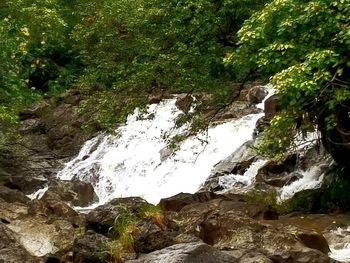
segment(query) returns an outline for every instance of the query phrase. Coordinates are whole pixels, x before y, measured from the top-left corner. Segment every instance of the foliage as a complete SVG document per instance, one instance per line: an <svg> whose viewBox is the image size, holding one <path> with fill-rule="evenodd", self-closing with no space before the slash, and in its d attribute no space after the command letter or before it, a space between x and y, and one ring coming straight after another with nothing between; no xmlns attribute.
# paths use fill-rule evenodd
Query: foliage
<svg viewBox="0 0 350 263"><path fill-rule="evenodd" d="M80 3L80 12L82 17L82 22L76 25L72 35L75 42L75 48L80 50L80 56L86 65L86 69L79 79L78 83L79 87L85 90L94 90L94 99L96 89L102 91L97 93L98 103L91 107L91 100L86 100L84 110L93 111L94 120L102 126L107 127L124 118L136 106L144 106L147 102L147 97L154 92L183 92L204 91L226 95L232 93L232 88L229 84L233 75L223 67L222 58L229 49L234 45L236 33L243 22L254 10L262 6L267 1L228 1L224 0L218 1L203 0L199 1L161 1L157 0L147 1L119 1L105 0L97 4L93 1L84 2ZM129 98L128 104L125 104L125 97Z"/></svg>
<svg viewBox="0 0 350 263"><path fill-rule="evenodd" d="M281 155L297 136L296 128L304 133L317 127L322 130L331 131L339 122L337 118L337 110L346 107L350 98L349 65L350 37L349 24L350 10L348 1L315 0L311 1L291 0L275 0L248 19L238 33L240 46L226 61L228 66L232 69L241 70L241 74L251 74L266 77L274 76L270 79L281 96L283 110L281 114L274 118L271 126L265 134L265 139L261 146L261 151L271 155Z"/></svg>

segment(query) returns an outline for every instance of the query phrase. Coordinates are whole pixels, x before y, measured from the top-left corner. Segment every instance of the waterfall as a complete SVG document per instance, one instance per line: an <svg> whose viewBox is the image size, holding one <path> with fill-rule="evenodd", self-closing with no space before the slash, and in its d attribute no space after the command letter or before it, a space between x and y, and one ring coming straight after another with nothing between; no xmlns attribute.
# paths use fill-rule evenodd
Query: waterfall
<svg viewBox="0 0 350 263"><path fill-rule="evenodd" d="M58 178L65 180L78 179L92 183L102 203L116 197L140 196L152 203L156 203L162 198L171 196L181 192L194 193L209 175L214 165L226 157L251 138L256 122L264 113L252 114L214 126L209 127L206 131L185 139L176 151L167 148L166 136L182 135L189 125L176 128L175 123L176 117L183 113L175 105L176 99L169 99L161 102L157 105L153 104L148 107L147 112L149 117L145 116L141 117L138 109L128 117L126 124L116 129L115 135L101 134L85 143L77 157L67 163L63 169L58 174Z"/></svg>

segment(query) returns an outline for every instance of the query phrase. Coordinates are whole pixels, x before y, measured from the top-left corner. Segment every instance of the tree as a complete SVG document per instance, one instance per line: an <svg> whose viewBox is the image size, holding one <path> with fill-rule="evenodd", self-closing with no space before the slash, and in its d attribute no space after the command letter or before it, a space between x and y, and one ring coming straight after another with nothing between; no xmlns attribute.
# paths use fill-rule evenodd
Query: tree
<svg viewBox="0 0 350 263"><path fill-rule="evenodd" d="M270 80L275 86L282 99L283 111L271 121L271 127L267 129L261 148L265 153L276 156L281 155L292 145L298 135L296 129L304 133L315 128L322 132L323 142L330 151L337 145L348 147L349 139L350 73L349 55L350 51L350 6L348 1L339 0L337 1L323 0L305 1L299 0L275 0L248 19L238 33L240 47L227 59L227 64L233 69L238 68L246 74L250 73L268 78L272 76Z"/></svg>

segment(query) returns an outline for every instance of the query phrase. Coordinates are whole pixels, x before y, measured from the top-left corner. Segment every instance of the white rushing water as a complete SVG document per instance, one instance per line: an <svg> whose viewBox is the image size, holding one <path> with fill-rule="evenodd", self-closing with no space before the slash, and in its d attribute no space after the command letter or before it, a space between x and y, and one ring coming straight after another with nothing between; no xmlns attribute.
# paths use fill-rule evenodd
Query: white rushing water
<svg viewBox="0 0 350 263"><path fill-rule="evenodd" d="M338 228L335 230L333 230L326 234L325 236L329 244L329 246L331 251L329 255L332 258L341 262L344 262L349 263L350 261L350 226L342 228Z"/></svg>
<svg viewBox="0 0 350 263"><path fill-rule="evenodd" d="M177 116L182 113L175 105L176 99L163 100L159 105L150 105L147 112L153 117L140 119L138 111L129 116L126 125L116 129L117 135L100 135L86 142L78 156L67 164L63 170L58 173L59 179L68 180L76 178L92 183L102 203L116 197L140 196L152 203L156 203L162 198L174 195L180 192L194 193L210 174L210 172L215 164L226 157L244 143L252 138L252 134L256 122L264 113L253 114L215 126L209 128L206 132L187 138L174 153L166 149L166 140L163 136L167 134L172 136L181 134L187 127L174 128L174 123Z"/></svg>

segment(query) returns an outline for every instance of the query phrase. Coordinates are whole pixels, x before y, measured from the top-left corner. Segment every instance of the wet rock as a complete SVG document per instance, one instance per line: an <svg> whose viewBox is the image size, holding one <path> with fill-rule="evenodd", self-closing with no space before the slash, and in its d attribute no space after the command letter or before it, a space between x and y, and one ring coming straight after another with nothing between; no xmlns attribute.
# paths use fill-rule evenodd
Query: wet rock
<svg viewBox="0 0 350 263"><path fill-rule="evenodd" d="M262 109L255 108L257 107L251 105L249 102L243 101L235 101L221 112L217 113L213 121L222 121L230 119L235 119L240 118L249 114L253 114L260 113Z"/></svg>
<svg viewBox="0 0 350 263"><path fill-rule="evenodd" d="M176 232L171 231L167 226L167 225L162 222L158 222L151 218L143 218L137 222L136 227L137 230L134 236L134 248L135 252L142 253L148 253L153 251L162 249L168 246L175 244L175 240Z"/></svg>
<svg viewBox="0 0 350 263"><path fill-rule="evenodd" d="M247 99L249 103L253 104L257 104L263 101L263 100L267 94L267 93L264 87L262 86L257 86L250 88L247 95Z"/></svg>
<svg viewBox="0 0 350 263"><path fill-rule="evenodd" d="M20 203L24 203L24 204L30 201L30 199L20 191L19 190L11 189L7 187L3 186L0 185L0 198L9 203L19 202Z"/></svg>
<svg viewBox="0 0 350 263"><path fill-rule="evenodd" d="M228 174L244 174L244 173L254 161L256 158L256 154L252 148L256 143L256 142L252 140L247 142L240 147L229 156L225 159L216 164L210 176L206 180L201 187L199 191L216 191L223 190L223 186L220 183L220 178Z"/></svg>
<svg viewBox="0 0 350 263"><path fill-rule="evenodd" d="M213 199L217 198L221 196L211 192L197 192L199 193L192 194L184 193L180 193L174 196L160 200L159 206L162 210L169 211L173 211L177 212L179 211L184 207L191 204L195 203L199 203L206 202Z"/></svg>
<svg viewBox="0 0 350 263"><path fill-rule="evenodd" d="M271 119L279 112L281 111L281 100L279 95L273 95L267 99L264 104L264 107L265 117L270 120Z"/></svg>
<svg viewBox="0 0 350 263"><path fill-rule="evenodd" d="M99 262L103 263L102 257L103 249L110 240L106 237L100 234L96 233L92 231L88 231L84 234L75 239L73 247L73 263L93 263L91 262L99 263Z"/></svg>
<svg viewBox="0 0 350 263"><path fill-rule="evenodd" d="M188 94L184 94L186 95L179 95L176 101L175 105L181 110L186 113L188 113L191 108L192 104L194 101L194 97Z"/></svg>
<svg viewBox="0 0 350 263"><path fill-rule="evenodd" d="M51 192L59 196L59 199L68 203L74 206L78 206L82 207L91 205L93 203L98 201L98 197L94 190L93 186L89 183L84 182L76 180L70 181L61 181L57 180L50 183L50 185L43 197L45 200L45 196L50 195Z"/></svg>
<svg viewBox="0 0 350 263"><path fill-rule="evenodd" d="M223 252L221 252L210 246L206 244L199 242L195 242L193 243L177 244L151 253L147 255L142 256L136 260L127 261L127 263L159 263L163 262L174 263L181 263L179 262L188 263L233 263L238 261L235 258Z"/></svg>
<svg viewBox="0 0 350 263"><path fill-rule="evenodd" d="M115 219L118 215L128 213L138 213L142 207L148 204L146 201L139 197L130 197L126 198L118 198L114 199L108 203L100 206L96 208L90 212L86 215L86 221L88 228L102 234L107 234L110 228L114 225Z"/></svg>
<svg viewBox="0 0 350 263"><path fill-rule="evenodd" d="M296 154L288 156L285 160L278 162L274 161L270 161L262 167L259 170L256 176L256 183L264 183L273 186L278 187L282 187L291 183L297 180L302 176L295 172L297 163L297 158Z"/></svg>
<svg viewBox="0 0 350 263"><path fill-rule="evenodd" d="M0 223L0 262L13 263L24 262L28 263L32 263L39 262L39 259L36 259L28 253L20 243L16 240L15 235L15 234L2 223Z"/></svg>

